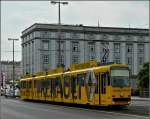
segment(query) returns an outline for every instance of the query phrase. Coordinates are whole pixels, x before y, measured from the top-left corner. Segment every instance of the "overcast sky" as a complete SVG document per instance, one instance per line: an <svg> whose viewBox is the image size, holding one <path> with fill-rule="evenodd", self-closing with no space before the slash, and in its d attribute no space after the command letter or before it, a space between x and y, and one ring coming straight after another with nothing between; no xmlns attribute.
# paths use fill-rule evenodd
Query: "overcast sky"
<svg viewBox="0 0 150 119"><path fill-rule="evenodd" d="M129 27L140 28L149 28L149 2L147 1L109 1L105 2L101 1L93 1L95 2L87 1L89 2L83 1L82 2L76 1L72 1L67 5L61 6L61 22L65 24L81 24L91 26L96 26L98 25L98 21L99 19L100 26L110 27ZM48 1L2 1L1 4L1 20L2 50L1 48L2 54L2 60L12 60L12 41L8 41L8 38L19 38L20 40L15 42L15 60L18 60L17 61L21 60L21 39L20 39L21 33L24 29L30 26L35 23L58 23L58 9L57 5L53 5Z"/></svg>

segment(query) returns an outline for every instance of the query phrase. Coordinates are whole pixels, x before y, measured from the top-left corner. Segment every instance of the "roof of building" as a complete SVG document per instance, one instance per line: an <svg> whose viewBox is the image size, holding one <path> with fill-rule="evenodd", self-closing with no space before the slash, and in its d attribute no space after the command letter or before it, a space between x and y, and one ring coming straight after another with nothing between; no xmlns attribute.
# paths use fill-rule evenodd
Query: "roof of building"
<svg viewBox="0 0 150 119"><path fill-rule="evenodd" d="M105 32L106 33L111 33L109 32L114 33L135 33L139 34L138 33L146 35L150 34L149 33L149 29L141 28L134 28L118 27L100 27L96 26L98 27L94 26L85 26L81 24L75 25L61 24L61 30L66 31L64 30L71 31L87 32L103 33ZM22 31L22 36L36 30L56 30L60 27L59 26L58 24L54 24L38 23L34 23L34 24Z"/></svg>

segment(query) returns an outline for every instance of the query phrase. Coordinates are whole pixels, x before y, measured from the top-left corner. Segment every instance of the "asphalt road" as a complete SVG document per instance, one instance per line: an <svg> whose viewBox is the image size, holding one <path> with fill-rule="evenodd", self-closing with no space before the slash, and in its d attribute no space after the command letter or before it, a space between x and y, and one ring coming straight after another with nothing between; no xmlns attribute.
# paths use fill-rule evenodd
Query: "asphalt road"
<svg viewBox="0 0 150 119"><path fill-rule="evenodd" d="M1 116L0 114L1 119L149 119L148 114L148 110L147 101L142 101L136 102L138 101L133 101L131 105L128 109L121 110L116 110L114 109L110 111L108 110L101 110L93 109L95 110L80 108L74 107L70 107L57 105L38 103L28 102L22 101L18 99L14 99L8 98L9 99L2 98L1 101L1 112L2 110Z"/></svg>

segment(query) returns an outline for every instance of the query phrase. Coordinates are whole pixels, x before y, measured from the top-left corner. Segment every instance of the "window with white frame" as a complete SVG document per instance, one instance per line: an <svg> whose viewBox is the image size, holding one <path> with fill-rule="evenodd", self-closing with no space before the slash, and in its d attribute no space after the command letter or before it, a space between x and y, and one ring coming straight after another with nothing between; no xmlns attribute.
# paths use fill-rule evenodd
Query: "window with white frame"
<svg viewBox="0 0 150 119"><path fill-rule="evenodd" d="M93 42L89 42L88 44L89 48L89 52L95 52L95 43Z"/></svg>
<svg viewBox="0 0 150 119"><path fill-rule="evenodd" d="M138 44L138 53L143 54L144 54L144 44Z"/></svg>
<svg viewBox="0 0 150 119"><path fill-rule="evenodd" d="M126 44L126 52L128 53L132 53L133 51L133 44Z"/></svg>
<svg viewBox="0 0 150 119"><path fill-rule="evenodd" d="M120 63L120 57L116 57L115 59L114 57L114 62L118 64Z"/></svg>
<svg viewBox="0 0 150 119"><path fill-rule="evenodd" d="M138 44L138 62L139 66L143 64L144 62L144 44Z"/></svg>
<svg viewBox="0 0 150 119"><path fill-rule="evenodd" d="M116 63L120 63L120 43L114 43L114 62Z"/></svg>
<svg viewBox="0 0 150 119"><path fill-rule="evenodd" d="M60 50L62 53L65 49L65 42L63 41L57 41L57 50L59 51ZM61 49L59 49L59 48L60 48Z"/></svg>
<svg viewBox="0 0 150 119"><path fill-rule="evenodd" d="M61 32L61 39L65 39L66 37L66 33L65 32Z"/></svg>
<svg viewBox="0 0 150 119"><path fill-rule="evenodd" d="M78 64L79 62L79 56L77 55L73 55L72 58L72 64Z"/></svg>
<svg viewBox="0 0 150 119"><path fill-rule="evenodd" d="M89 56L89 60L94 60L95 58L95 54L90 54Z"/></svg>
<svg viewBox="0 0 150 119"><path fill-rule="evenodd" d="M64 55L65 54L60 53L62 54L57 53L57 64L61 65L60 64L62 65L63 64L65 63L65 59L63 58L65 58ZM59 55L60 55L60 56L59 57Z"/></svg>
<svg viewBox="0 0 150 119"><path fill-rule="evenodd" d="M49 62L49 56L47 55L43 55L43 64L48 64Z"/></svg>
<svg viewBox="0 0 150 119"><path fill-rule="evenodd" d="M138 57L138 64L141 65L144 63L144 57Z"/></svg>
<svg viewBox="0 0 150 119"><path fill-rule="evenodd" d="M79 52L79 42L72 42L72 52Z"/></svg>
<svg viewBox="0 0 150 119"><path fill-rule="evenodd" d="M49 42L47 41L43 41L43 50L48 50L49 48Z"/></svg>

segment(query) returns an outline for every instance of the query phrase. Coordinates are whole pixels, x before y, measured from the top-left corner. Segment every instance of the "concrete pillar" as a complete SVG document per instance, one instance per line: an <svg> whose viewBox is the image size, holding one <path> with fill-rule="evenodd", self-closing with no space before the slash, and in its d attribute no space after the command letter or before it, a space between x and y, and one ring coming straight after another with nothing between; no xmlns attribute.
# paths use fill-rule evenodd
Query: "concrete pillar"
<svg viewBox="0 0 150 119"><path fill-rule="evenodd" d="M83 46L84 50L84 62L88 61L88 55L89 57L88 48L88 42L86 41L84 41L84 48Z"/></svg>
<svg viewBox="0 0 150 119"><path fill-rule="evenodd" d="M100 57L100 42L96 42L95 45L95 47L96 59L97 62L100 62L101 58Z"/></svg>
<svg viewBox="0 0 150 119"><path fill-rule="evenodd" d="M80 59L80 63L83 63L84 61L84 57L85 59L84 54L85 56L84 52L85 54L84 50L85 44L84 46L84 41L80 41L80 57L79 55Z"/></svg>
<svg viewBox="0 0 150 119"><path fill-rule="evenodd" d="M125 43L121 43L120 48L121 48L120 52L121 58L121 62L122 64L126 64L126 44Z"/></svg>
<svg viewBox="0 0 150 119"><path fill-rule="evenodd" d="M58 41L54 40L51 40L51 69L57 68L56 67L57 63L56 65L57 62L56 59L57 61L56 56L56 52L57 48L56 47L56 42ZM57 53L57 55L58 55L58 54Z"/></svg>
<svg viewBox="0 0 150 119"><path fill-rule="evenodd" d="M145 49L144 58L144 62L146 62L150 61L150 43L146 43L145 46L144 51Z"/></svg>
<svg viewBox="0 0 150 119"><path fill-rule="evenodd" d="M133 48L133 74L136 75L137 75L138 71L137 67L138 69L138 64L137 60L138 62L137 52L138 48L137 50L137 43L134 43Z"/></svg>
<svg viewBox="0 0 150 119"><path fill-rule="evenodd" d="M66 40L66 46L65 51L66 49L65 53L65 57L66 55L65 59L66 61L65 62L65 66L66 70L70 65L71 61L71 45L70 40Z"/></svg>
<svg viewBox="0 0 150 119"><path fill-rule="evenodd" d="M109 42L109 51L110 49L108 60L110 61L108 62L113 62L114 60L113 56L114 54L114 46L113 42Z"/></svg>

